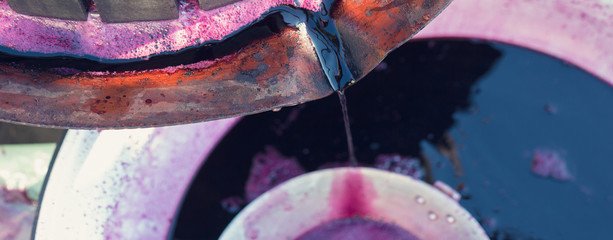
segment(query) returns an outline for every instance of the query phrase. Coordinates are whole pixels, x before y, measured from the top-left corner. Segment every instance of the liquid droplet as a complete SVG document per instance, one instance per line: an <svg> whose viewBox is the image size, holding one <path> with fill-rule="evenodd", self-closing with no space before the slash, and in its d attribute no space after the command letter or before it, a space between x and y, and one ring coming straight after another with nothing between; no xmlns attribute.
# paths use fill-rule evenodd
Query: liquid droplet
<svg viewBox="0 0 613 240"><path fill-rule="evenodd" d="M451 224L455 222L455 218L453 216L449 215L447 215L446 220L447 222Z"/></svg>
<svg viewBox="0 0 613 240"><path fill-rule="evenodd" d="M425 203L425 199L421 196L417 196L416 195L415 200L418 204L424 205Z"/></svg>
<svg viewBox="0 0 613 240"><path fill-rule="evenodd" d="M279 112L282 108L280 106L279 108L275 108L271 111L275 112Z"/></svg>
<svg viewBox="0 0 613 240"><path fill-rule="evenodd" d="M433 221L437 219L438 218L437 214L431 211L428 213L428 218Z"/></svg>

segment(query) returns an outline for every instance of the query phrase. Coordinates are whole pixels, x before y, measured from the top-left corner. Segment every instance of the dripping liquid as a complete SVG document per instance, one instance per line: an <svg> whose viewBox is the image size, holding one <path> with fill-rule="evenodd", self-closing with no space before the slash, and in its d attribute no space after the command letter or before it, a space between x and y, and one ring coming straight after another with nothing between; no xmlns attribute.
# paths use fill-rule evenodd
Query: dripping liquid
<svg viewBox="0 0 613 240"><path fill-rule="evenodd" d="M347 139L348 151L349 161L351 165L356 166L357 166L357 161L354 148L349 119L348 114L346 99L345 93L341 91L337 91L337 92L342 110L343 117L346 137Z"/></svg>

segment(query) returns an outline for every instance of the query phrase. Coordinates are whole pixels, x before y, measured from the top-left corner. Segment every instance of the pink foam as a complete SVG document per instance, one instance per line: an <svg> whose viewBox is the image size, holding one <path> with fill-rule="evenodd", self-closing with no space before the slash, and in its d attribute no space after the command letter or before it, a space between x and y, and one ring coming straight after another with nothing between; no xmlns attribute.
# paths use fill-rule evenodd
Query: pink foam
<svg viewBox="0 0 613 240"><path fill-rule="evenodd" d="M531 169L533 173L542 177L550 177L557 180L564 181L572 180L574 178L570 173L567 168L566 163L561 157L559 153L551 150L535 150L533 154L533 159Z"/></svg>
<svg viewBox="0 0 613 240"><path fill-rule="evenodd" d="M28 53L55 54L82 56L105 59L131 59L144 58L156 54L181 50L187 47L199 45L205 42L220 40L244 26L254 22L264 13L274 7L285 5L289 5L313 11L319 11L321 0L306 0L302 1L286 0L246 0L208 11L201 10L193 1L179 1L180 18L173 20L108 24L101 22L100 16L96 13L90 13L87 21L73 21L34 17L19 14L10 9L6 1L0 1L0 45L19 52Z"/></svg>

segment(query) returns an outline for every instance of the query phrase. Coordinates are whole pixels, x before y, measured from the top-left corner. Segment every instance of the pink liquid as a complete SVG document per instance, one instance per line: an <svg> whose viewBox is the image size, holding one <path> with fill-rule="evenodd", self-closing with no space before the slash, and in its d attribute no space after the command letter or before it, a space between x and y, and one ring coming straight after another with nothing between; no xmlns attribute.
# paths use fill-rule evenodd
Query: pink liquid
<svg viewBox="0 0 613 240"><path fill-rule="evenodd" d="M419 239L407 231L395 225L361 218L347 218L328 222L318 226L310 230L297 238L299 240L417 240Z"/></svg>

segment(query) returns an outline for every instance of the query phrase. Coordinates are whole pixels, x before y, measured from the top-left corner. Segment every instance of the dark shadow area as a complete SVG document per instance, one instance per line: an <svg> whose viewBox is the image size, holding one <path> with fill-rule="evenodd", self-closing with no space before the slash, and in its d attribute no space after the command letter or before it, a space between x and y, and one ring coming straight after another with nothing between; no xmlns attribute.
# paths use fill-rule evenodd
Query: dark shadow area
<svg viewBox="0 0 613 240"><path fill-rule="evenodd" d="M347 90L347 96L350 120L355 143L357 160L362 164L372 164L377 155L393 153L417 157L421 156L420 141L426 139L436 145L445 141L445 133L454 123L452 116L455 112L468 109L470 105L471 87L495 64L501 53L488 44L471 41L448 40L410 42L391 53L380 66L355 85ZM222 200L235 196L244 197L244 191L254 155L264 151L266 146L274 146L282 155L295 157L306 171L314 171L324 164L346 162L348 156L341 109L337 96L330 96L324 99L275 112L268 112L243 118L223 139L207 160L194 180L186 196L177 220L174 239L216 239L236 214L222 209Z"/></svg>
<svg viewBox="0 0 613 240"><path fill-rule="evenodd" d="M66 132L66 130L60 129L44 128L13 124L4 122L0 122L0 144L16 144L39 143L45 143L54 142L59 144Z"/></svg>

